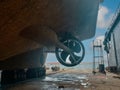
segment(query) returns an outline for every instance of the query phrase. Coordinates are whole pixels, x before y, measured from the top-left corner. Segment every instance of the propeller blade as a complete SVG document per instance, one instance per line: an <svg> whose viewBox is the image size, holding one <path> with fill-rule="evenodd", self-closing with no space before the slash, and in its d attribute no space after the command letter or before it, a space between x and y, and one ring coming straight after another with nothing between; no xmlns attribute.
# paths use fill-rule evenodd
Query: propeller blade
<svg viewBox="0 0 120 90"><path fill-rule="evenodd" d="M79 59L80 60L82 58L76 55L73 55L75 59L74 61L71 55L69 59L71 62L72 63L77 63Z"/></svg>
<svg viewBox="0 0 120 90"><path fill-rule="evenodd" d="M69 44L69 48L73 50L74 52L79 53L81 51L81 47L80 47L79 43L78 43L74 41L70 41Z"/></svg>
<svg viewBox="0 0 120 90"><path fill-rule="evenodd" d="M70 54L64 51L62 51L61 56L61 57L65 62L67 58L68 56Z"/></svg>

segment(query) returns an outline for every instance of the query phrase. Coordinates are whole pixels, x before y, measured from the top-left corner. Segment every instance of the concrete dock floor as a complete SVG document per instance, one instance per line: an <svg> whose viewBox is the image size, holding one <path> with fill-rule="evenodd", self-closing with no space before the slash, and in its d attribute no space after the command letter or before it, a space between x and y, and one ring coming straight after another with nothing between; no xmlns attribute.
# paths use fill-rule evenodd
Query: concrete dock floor
<svg viewBox="0 0 120 90"><path fill-rule="evenodd" d="M57 72L46 73L49 74L45 77L47 78L41 79L34 79L18 83L13 85L9 85L7 86L1 87L1 90L120 90L120 76L112 73L107 72L105 76L105 74L97 73L96 74L96 75L91 74L93 73L87 72L85 71L87 70L79 70L71 69L69 70L62 71L55 73Z"/></svg>

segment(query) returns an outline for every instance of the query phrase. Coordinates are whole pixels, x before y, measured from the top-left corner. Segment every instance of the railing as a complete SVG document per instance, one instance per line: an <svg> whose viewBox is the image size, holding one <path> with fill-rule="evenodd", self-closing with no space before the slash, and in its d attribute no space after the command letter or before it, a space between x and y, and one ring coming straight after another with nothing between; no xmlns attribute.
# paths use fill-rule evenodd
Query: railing
<svg viewBox="0 0 120 90"><path fill-rule="evenodd" d="M114 15L112 18L111 22L108 28L107 29L108 33L109 31L113 25L116 19L120 13L120 1L118 5L118 6Z"/></svg>

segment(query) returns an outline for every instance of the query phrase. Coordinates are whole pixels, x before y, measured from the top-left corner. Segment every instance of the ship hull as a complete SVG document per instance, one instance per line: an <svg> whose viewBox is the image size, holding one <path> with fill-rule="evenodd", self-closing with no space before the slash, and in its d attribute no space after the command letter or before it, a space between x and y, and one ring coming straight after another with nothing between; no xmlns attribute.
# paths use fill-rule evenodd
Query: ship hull
<svg viewBox="0 0 120 90"><path fill-rule="evenodd" d="M34 33L36 34L32 36L37 38L37 34L41 39L42 41L39 43L33 40L28 39L23 37L20 35L21 31L28 27L37 25L40 27L50 27L50 31L51 30L60 38L64 38L66 32L71 34L73 36L80 40L83 40L88 39L94 36L95 32L96 23L98 10L99 2L99 0L51 0L53 1L47 0L20 0L11 0L7 1L0 1L0 13L1 11L0 20L0 33L1 31L0 35L0 61L1 61L0 65L1 69L4 68L9 68L11 65L13 68L17 68L22 67L22 68L35 66L33 63L34 59L40 61L34 57L33 62L30 58L26 58L27 54L23 53L28 53L34 50L45 47L43 43L44 40L45 44L47 41L49 44L49 37L50 33L46 33L46 31L42 31L46 34L44 36L39 33ZM41 37L47 37L48 41ZM29 57L32 57L30 53ZM44 65L44 62L40 64ZM30 34L26 34L24 35L28 35ZM39 39L38 37L38 41L40 41ZM46 60L42 60L43 62ZM35 65L37 66L39 66L39 65ZM41 57L43 56L38 56Z"/></svg>

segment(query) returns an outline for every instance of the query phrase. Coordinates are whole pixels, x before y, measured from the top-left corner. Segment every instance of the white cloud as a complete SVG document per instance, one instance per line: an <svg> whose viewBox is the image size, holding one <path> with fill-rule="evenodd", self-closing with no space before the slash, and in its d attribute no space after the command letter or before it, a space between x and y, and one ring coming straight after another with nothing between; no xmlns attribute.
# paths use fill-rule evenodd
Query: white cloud
<svg viewBox="0 0 120 90"><path fill-rule="evenodd" d="M110 26L111 18L113 15L114 14L110 13L110 10L106 7L101 5L98 13L97 26L97 28L101 29L105 29L108 28L109 24Z"/></svg>
<svg viewBox="0 0 120 90"><path fill-rule="evenodd" d="M98 36L94 41L94 45L98 45L103 44L103 43L105 36Z"/></svg>
<svg viewBox="0 0 120 90"><path fill-rule="evenodd" d="M104 41L105 36L99 36L95 39L98 40Z"/></svg>

